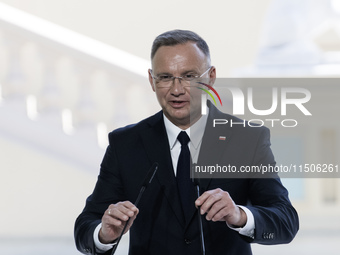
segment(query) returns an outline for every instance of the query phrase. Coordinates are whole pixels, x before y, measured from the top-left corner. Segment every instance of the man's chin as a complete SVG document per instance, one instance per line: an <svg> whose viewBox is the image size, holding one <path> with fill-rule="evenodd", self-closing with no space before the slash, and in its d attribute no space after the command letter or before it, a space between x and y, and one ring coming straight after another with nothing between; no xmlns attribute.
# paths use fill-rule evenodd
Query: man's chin
<svg viewBox="0 0 340 255"><path fill-rule="evenodd" d="M191 110L187 108L177 109L173 109L173 108L165 114L169 120L170 120L174 123L177 123L183 125L190 125L190 123L193 123L197 121L201 116L201 114L200 109L195 111L191 111Z"/></svg>
<svg viewBox="0 0 340 255"><path fill-rule="evenodd" d="M168 113L170 112L165 113L166 117L172 122L176 125L180 124L181 125L186 125L190 124L190 115L187 111L186 113L180 112L176 111L178 112L171 112L171 114Z"/></svg>

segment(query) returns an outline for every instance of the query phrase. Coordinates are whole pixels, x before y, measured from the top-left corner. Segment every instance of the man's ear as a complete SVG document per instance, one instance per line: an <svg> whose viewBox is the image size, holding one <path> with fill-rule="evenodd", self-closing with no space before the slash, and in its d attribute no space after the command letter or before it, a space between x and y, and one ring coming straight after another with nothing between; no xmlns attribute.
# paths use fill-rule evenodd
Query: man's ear
<svg viewBox="0 0 340 255"><path fill-rule="evenodd" d="M216 78L216 68L213 66L212 66L210 71L209 74L209 85L212 86L214 85Z"/></svg>
<svg viewBox="0 0 340 255"><path fill-rule="evenodd" d="M153 91L155 92L155 87L153 78L151 73L151 69L149 69L148 72L149 78L149 82L151 86Z"/></svg>

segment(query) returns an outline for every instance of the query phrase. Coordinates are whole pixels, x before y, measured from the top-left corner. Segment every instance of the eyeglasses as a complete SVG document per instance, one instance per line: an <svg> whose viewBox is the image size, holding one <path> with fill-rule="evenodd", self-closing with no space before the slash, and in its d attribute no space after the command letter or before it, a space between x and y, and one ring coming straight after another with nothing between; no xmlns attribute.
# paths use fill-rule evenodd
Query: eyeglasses
<svg viewBox="0 0 340 255"><path fill-rule="evenodd" d="M152 78L155 80L157 86L160 87L165 87L167 88L172 86L173 82L176 78L181 82L181 81L185 81L183 82L188 84L187 85L191 86L188 83L196 79L201 78L208 72L210 71L211 67L209 67L205 72L200 75L198 75L191 73L186 74L180 77L164 74L158 76L154 76L152 72L152 70L150 70Z"/></svg>

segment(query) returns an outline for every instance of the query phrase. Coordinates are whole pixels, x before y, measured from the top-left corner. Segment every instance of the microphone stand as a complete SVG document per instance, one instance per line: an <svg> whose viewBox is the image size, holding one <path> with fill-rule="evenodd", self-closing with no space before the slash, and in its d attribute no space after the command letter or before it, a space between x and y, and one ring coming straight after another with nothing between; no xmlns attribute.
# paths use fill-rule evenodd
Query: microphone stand
<svg viewBox="0 0 340 255"><path fill-rule="evenodd" d="M147 187L151 182L158 168L158 164L156 161L149 170L147 175L145 178L141 188L138 196L134 204L137 207L140 200L144 192ZM119 244L124 233L131 218L129 217L127 221L126 221L123 229L111 253L111 255L113 255L115 252Z"/></svg>
<svg viewBox="0 0 340 255"><path fill-rule="evenodd" d="M200 213L200 207L198 207L197 212L198 217L198 221L200 233L201 252L202 255L204 255L206 254L205 247L204 236L202 220L202 215ZM201 196L200 195L200 191L198 182L196 183L195 184L196 191L197 193L197 197Z"/></svg>
<svg viewBox="0 0 340 255"><path fill-rule="evenodd" d="M111 255L113 255L115 252L118 246L118 244L119 244L124 233L131 218L129 217L127 221L126 221L123 229L114 247L113 248ZM136 200L135 205L137 207L140 200L140 197L141 199L143 193L146 188L147 187L143 186L142 187Z"/></svg>
<svg viewBox="0 0 340 255"><path fill-rule="evenodd" d="M202 220L202 216L200 212L200 205L197 209L198 222L199 226L200 236L201 250L201 254L204 255L206 254L204 238L203 225ZM195 189L197 194L197 198L201 197L200 196L199 179L195 177L194 170L195 164L192 164L191 170L192 176L192 180L195 187Z"/></svg>

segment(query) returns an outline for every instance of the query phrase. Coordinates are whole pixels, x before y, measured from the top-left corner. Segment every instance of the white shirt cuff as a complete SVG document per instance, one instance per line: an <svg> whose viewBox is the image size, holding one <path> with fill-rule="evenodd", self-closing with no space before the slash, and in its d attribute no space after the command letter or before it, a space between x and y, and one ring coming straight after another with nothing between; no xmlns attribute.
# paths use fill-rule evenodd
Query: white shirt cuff
<svg viewBox="0 0 340 255"><path fill-rule="evenodd" d="M239 232L239 234L253 238L254 238L255 223L253 214L252 213L247 207L238 205L238 207L242 209L246 214L247 217L247 221L244 227L240 228L234 228L227 224L229 228Z"/></svg>
<svg viewBox="0 0 340 255"><path fill-rule="evenodd" d="M108 244L104 244L99 241L99 232L101 228L102 224L100 223L96 228L94 231L94 232L93 236L96 249L97 252L102 253L103 253L111 249L112 249L115 244L116 243Z"/></svg>

